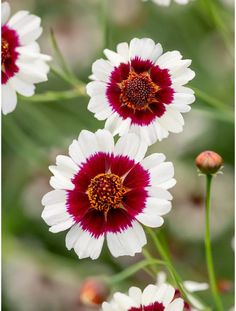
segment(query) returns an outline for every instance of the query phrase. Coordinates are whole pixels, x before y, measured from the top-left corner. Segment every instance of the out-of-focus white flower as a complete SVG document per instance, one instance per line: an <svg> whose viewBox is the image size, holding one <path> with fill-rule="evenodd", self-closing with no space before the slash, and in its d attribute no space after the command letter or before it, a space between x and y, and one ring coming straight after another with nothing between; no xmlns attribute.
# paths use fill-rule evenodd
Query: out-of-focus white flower
<svg viewBox="0 0 236 311"><path fill-rule="evenodd" d="M187 296L189 303L188 302L184 302L184 310L189 311L195 311L204 310L204 307L200 301L191 294L195 292L207 290L209 287L208 283L201 283L193 281L183 281L183 284L184 288L188 291ZM165 283L167 278L166 273L162 271L157 274L157 285L161 286L160 285ZM176 296L180 297L180 291L178 290L176 290L175 295ZM188 304L190 303L191 305Z"/></svg>
<svg viewBox="0 0 236 311"><path fill-rule="evenodd" d="M155 4L163 6L169 6L171 3L172 2L171 0L152 0ZM190 2L190 0L173 0L174 3L175 1L177 4L184 5ZM146 1L148 0L144 0L142 1Z"/></svg>
<svg viewBox="0 0 236 311"><path fill-rule="evenodd" d="M94 80L87 85L87 92L91 98L88 107L89 110L94 113L95 117L100 120L106 120L105 127L108 130L114 135L118 134L121 136L129 132L135 133L150 146L158 140L168 137L169 132L178 133L183 132L184 120L182 114L191 110L190 106L195 100L194 93L191 89L183 86L195 77L195 73L190 69L191 59L184 60L178 51L173 51L164 53L161 45L148 38L138 39L134 37L129 44L124 42L117 45L117 51L115 52L107 49L103 50L108 60L102 59L95 61L92 67L92 74L91 79Z"/></svg>
<svg viewBox="0 0 236 311"><path fill-rule="evenodd" d="M41 20L39 17L30 14L26 11L19 11L10 18L10 5L6 1L0 5L2 12L1 15L2 19L1 34L1 75L2 97L2 111L4 115L11 112L15 109L17 102L17 93L26 96L31 96L35 93L35 88L34 84L45 81L50 67L45 63L51 59L48 55L41 54L39 45L36 41L42 33L42 29L40 26Z"/></svg>
<svg viewBox="0 0 236 311"><path fill-rule="evenodd" d="M50 227L50 231L55 233L70 229L66 237L66 245L69 250L74 249L80 259L90 257L94 259L98 258L101 252L105 238L109 249L114 257L127 255L132 256L142 251L142 247L146 244L146 236L140 223L150 227L161 227L164 221L162 217L171 210L171 196L168 189L175 185L173 164L165 161L165 155L156 153L144 158L148 145L132 132L120 138L115 144L112 134L106 130L99 130L95 133L83 130L78 137L69 147L69 156L57 155L56 166L48 167L54 175L49 181L54 190L43 196L42 203L45 207L41 216Z"/></svg>
<svg viewBox="0 0 236 311"><path fill-rule="evenodd" d="M139 288L135 287L131 287L129 290L128 295L119 292L115 293L111 302L104 302L102 306L102 311L136 311L149 310L180 311L184 311L184 303L183 299L179 298L175 298L175 290L172 286L168 284L154 285L151 284L146 287L143 292Z"/></svg>

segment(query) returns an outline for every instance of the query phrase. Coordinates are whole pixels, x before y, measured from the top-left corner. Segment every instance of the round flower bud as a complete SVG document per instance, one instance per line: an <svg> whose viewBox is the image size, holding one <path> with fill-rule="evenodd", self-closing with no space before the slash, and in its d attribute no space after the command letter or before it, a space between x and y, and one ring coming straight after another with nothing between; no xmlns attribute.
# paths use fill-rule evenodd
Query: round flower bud
<svg viewBox="0 0 236 311"><path fill-rule="evenodd" d="M109 289L105 282L103 280L96 278L87 278L83 283L80 289L80 301L85 305L89 306L93 306L100 305L105 301L109 294Z"/></svg>
<svg viewBox="0 0 236 311"><path fill-rule="evenodd" d="M223 162L223 161L222 157L218 154L212 151L204 151L198 155L195 161L196 165L203 174L209 174L209 175L217 173L222 166Z"/></svg>

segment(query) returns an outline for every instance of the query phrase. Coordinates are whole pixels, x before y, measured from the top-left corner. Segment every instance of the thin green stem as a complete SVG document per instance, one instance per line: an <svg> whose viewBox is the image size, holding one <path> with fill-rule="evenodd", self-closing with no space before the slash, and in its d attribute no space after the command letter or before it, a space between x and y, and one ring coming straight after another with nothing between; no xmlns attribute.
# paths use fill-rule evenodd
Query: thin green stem
<svg viewBox="0 0 236 311"><path fill-rule="evenodd" d="M205 215L206 217L205 222L206 220L205 237L205 245L206 259L209 278L210 285L213 297L215 302L216 308L218 311L222 311L224 310L221 299L220 298L217 286L214 268L213 262L211 245L210 230L210 219L211 199L211 193L212 175L207 175L206 190Z"/></svg>
<svg viewBox="0 0 236 311"><path fill-rule="evenodd" d="M79 97L80 96L81 96L80 92L79 92L76 90L67 90L65 91L54 91L56 92L49 91L41 94L37 94L32 97L24 97L24 101L33 102L51 102L61 100L67 100Z"/></svg>
<svg viewBox="0 0 236 311"><path fill-rule="evenodd" d="M217 4L215 0L203 0L203 4L204 6L208 11L212 20L215 25L216 28L224 41L226 47L232 59L234 58L232 44L232 40L234 40L230 38L230 33L224 22L221 17L220 12L220 8L217 7Z"/></svg>
<svg viewBox="0 0 236 311"><path fill-rule="evenodd" d="M128 278L133 275L140 270L145 268L151 265L162 265L166 266L168 264L164 261L155 259L146 259L144 260L139 262L129 267L121 272L117 274L111 278L109 278L108 282L113 285L122 281Z"/></svg>

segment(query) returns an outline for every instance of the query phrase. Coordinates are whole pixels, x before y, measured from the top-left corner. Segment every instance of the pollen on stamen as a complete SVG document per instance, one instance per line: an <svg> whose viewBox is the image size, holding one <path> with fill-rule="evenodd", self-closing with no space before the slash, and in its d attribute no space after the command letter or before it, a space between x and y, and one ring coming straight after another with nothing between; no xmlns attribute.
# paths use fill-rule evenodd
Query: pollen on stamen
<svg viewBox="0 0 236 311"><path fill-rule="evenodd" d="M146 72L138 74L134 72L130 72L128 79L123 81L120 85L121 90L121 94L120 98L122 103L130 108L132 108L135 110L143 110L148 108L149 104L156 100L155 95L159 88L155 83L153 83L148 73Z"/></svg>
<svg viewBox="0 0 236 311"><path fill-rule="evenodd" d="M90 203L91 207L97 210L105 212L105 213L112 208L118 208L120 207L123 196L126 191L125 187L123 185L122 181L120 177L114 174L108 173L103 173L105 174L100 174L94 177L91 181L88 187L87 193Z"/></svg>

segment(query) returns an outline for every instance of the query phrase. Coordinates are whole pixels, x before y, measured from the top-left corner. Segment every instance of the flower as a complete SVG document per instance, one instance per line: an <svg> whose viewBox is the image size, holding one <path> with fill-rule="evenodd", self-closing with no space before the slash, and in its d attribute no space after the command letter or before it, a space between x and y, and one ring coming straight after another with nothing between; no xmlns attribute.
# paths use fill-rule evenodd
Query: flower
<svg viewBox="0 0 236 311"><path fill-rule="evenodd" d="M128 295L119 292L115 293L111 302L104 302L102 306L102 311L147 311L151 310L160 311L183 311L184 305L183 299L179 298L174 299L175 293L175 289L171 285L167 284L163 284L159 286L154 285L150 284L145 288L143 292L139 288L135 287L130 287Z"/></svg>
<svg viewBox="0 0 236 311"><path fill-rule="evenodd" d="M152 0L154 3L160 5L165 6L169 6L171 4L171 0ZM190 0L174 0L174 2L176 2L178 4L184 5L188 3L189 3ZM148 0L144 0L142 1L146 1Z"/></svg>
<svg viewBox="0 0 236 311"><path fill-rule="evenodd" d="M205 151L203 152L202 152L197 156L195 161L196 165L203 174L208 174L212 175L218 172L222 166L223 164L223 160L221 156L215 152L211 151Z"/></svg>
<svg viewBox="0 0 236 311"><path fill-rule="evenodd" d="M208 283L201 283L193 281L183 281L183 285L184 287L187 292L185 293L187 297L188 301L184 301L184 307L183 311L193 311L204 310L205 307L202 305L200 301L191 294L192 293L200 291L204 291L208 289L209 289L209 287ZM166 283L167 276L165 272L162 271L157 274L157 280L156 285L159 286L165 283ZM179 289L175 289L175 298L179 297L182 298Z"/></svg>
<svg viewBox="0 0 236 311"><path fill-rule="evenodd" d="M82 284L80 291L80 301L85 305L92 306L96 306L101 305L102 302L107 298L109 294L109 290L108 285L106 282L101 279L92 277L94 278L89 278L85 280Z"/></svg>
<svg viewBox="0 0 236 311"><path fill-rule="evenodd" d="M73 248L80 258L90 257L94 259L99 258L105 237L110 251L114 257L126 255L132 256L141 251L146 242L146 237L143 229L139 222L150 227L160 227L164 222L162 216L170 211L172 197L167 190L175 184L173 166L171 162L164 162L165 158L163 154L156 153L144 158L148 146L135 134L130 133L119 139L115 145L111 133L106 130L99 130L95 133L83 130L78 137L69 147L69 156L57 155L56 166L48 167L54 175L50 180L51 186L55 189L44 196L41 203L45 206L42 216L46 223L51 226L49 230L54 233L71 228L66 237L66 245L69 250Z"/></svg>
<svg viewBox="0 0 236 311"><path fill-rule="evenodd" d="M180 133L183 129L184 121L181 114L190 110L190 104L194 102L195 98L192 90L183 86L195 76L194 72L188 68L192 60L183 60L181 54L177 51L167 52L162 55L162 48L160 44L155 44L153 40L147 38L139 39L136 38L131 40L130 44L126 43L121 43L117 45L117 53L105 48L104 53L108 60L102 59L95 61L92 67L92 73L91 79L95 80L87 84L87 92L91 98L88 107L89 110L94 113L96 118L100 120L106 120L105 127L108 130L114 135L118 134L121 136L128 132L133 132L139 135L149 145L168 136L169 132Z"/></svg>
<svg viewBox="0 0 236 311"><path fill-rule="evenodd" d="M47 79L47 74L49 70L49 66L45 63L51 59L49 56L40 53L40 47L36 41L42 32L42 28L40 26L41 19L39 17L30 14L26 11L19 11L9 19L10 13L10 8L9 3L5 2L1 4L2 15L2 22L1 31L2 35L1 52L1 73L2 95L2 110L4 115L11 112L15 109L17 102L17 98L16 93L26 96L31 96L34 94L35 88L34 84L48 80Z"/></svg>

